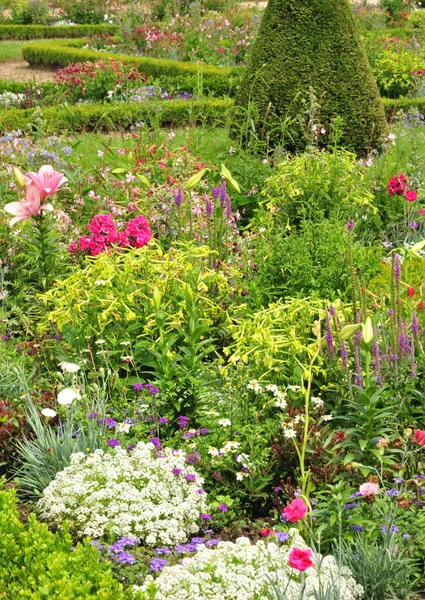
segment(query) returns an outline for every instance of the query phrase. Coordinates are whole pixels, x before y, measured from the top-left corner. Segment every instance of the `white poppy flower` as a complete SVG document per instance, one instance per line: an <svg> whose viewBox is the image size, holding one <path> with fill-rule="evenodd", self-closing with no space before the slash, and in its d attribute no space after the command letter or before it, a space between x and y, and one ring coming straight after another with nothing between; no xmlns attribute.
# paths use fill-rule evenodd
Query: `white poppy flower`
<svg viewBox="0 0 425 600"><path fill-rule="evenodd" d="M58 404L63 405L71 405L74 400L80 398L80 394L75 390L71 388L66 388L60 392L59 393L57 399Z"/></svg>

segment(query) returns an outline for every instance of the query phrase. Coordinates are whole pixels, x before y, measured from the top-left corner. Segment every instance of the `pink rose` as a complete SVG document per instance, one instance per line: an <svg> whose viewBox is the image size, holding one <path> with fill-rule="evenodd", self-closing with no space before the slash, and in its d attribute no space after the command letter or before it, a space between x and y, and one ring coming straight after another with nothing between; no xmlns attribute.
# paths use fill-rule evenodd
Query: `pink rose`
<svg viewBox="0 0 425 600"><path fill-rule="evenodd" d="M289 565L293 568L299 571L305 571L309 568L313 566L312 554L313 554L311 549L307 549L303 550L295 547L291 551L288 558Z"/></svg>
<svg viewBox="0 0 425 600"><path fill-rule="evenodd" d="M368 497L378 493L379 491L379 487L376 483L372 482L368 482L363 484L358 488L360 492L363 496Z"/></svg>
<svg viewBox="0 0 425 600"><path fill-rule="evenodd" d="M415 433L415 435L418 445L423 446L425 446L425 431L421 430L417 430Z"/></svg>
<svg viewBox="0 0 425 600"><path fill-rule="evenodd" d="M308 508L304 501L300 498L295 498L289 505L284 508L283 512L286 519L291 522L295 522L299 520L303 519L308 512Z"/></svg>

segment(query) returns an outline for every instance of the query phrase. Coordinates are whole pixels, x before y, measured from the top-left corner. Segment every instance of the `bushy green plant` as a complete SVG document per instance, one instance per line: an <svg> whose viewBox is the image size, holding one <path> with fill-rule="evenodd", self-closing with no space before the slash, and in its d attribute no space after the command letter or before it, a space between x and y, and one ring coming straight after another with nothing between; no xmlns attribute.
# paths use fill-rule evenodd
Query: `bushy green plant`
<svg viewBox="0 0 425 600"><path fill-rule="evenodd" d="M260 107L261 121L265 121L267 127L272 126L272 114L299 116L304 112L303 102L307 101L312 87L315 91L320 107L320 120L329 131L331 121L338 117L343 119L343 146L362 154L367 148L377 145L386 129L385 116L377 87L358 34L348 1L334 0L270 0L263 16L260 31L252 51L251 61L246 69L236 102L238 106L247 107L251 101ZM308 144L304 134L313 125L300 118L297 136L289 147L304 148Z"/></svg>
<svg viewBox="0 0 425 600"><path fill-rule="evenodd" d="M425 27L425 10L423 7L422 9L418 9L413 11L409 13L407 17L407 21L408 25L412 27L421 29Z"/></svg>
<svg viewBox="0 0 425 600"><path fill-rule="evenodd" d="M65 598L95 598L101 600L123 600L132 598L113 577L108 563L101 560L96 549L87 541L74 547L72 537L68 533L54 534L49 531L47 525L40 523L32 513L25 524L21 522L17 507L15 489L0 490L0 594L11 600L24 597L36 599L47 598L58 600Z"/></svg>
<svg viewBox="0 0 425 600"><path fill-rule="evenodd" d="M108 15L108 3L104 1L94 3L90 0L61 0L60 4L61 4L66 18L80 24L99 24L105 22L105 14Z"/></svg>
<svg viewBox="0 0 425 600"><path fill-rule="evenodd" d="M49 5L43 0L13 0L12 9L12 14L13 22L18 25L28 25L32 24L41 25L45 25L49 19Z"/></svg>

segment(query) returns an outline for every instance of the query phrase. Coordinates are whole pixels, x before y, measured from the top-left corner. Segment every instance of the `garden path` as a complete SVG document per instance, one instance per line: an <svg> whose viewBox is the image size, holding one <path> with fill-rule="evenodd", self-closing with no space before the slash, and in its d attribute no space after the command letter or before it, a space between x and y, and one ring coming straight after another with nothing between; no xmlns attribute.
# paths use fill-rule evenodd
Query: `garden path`
<svg viewBox="0 0 425 600"><path fill-rule="evenodd" d="M34 81L39 82L52 81L55 70L45 69L33 69L26 61L21 58L14 58L12 59L0 62L0 80L6 79L12 81Z"/></svg>

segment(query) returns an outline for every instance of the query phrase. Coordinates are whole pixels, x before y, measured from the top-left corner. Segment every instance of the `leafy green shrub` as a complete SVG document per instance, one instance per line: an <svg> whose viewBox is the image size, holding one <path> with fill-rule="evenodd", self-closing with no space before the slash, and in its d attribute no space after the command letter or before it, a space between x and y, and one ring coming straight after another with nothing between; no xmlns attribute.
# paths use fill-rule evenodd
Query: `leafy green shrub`
<svg viewBox="0 0 425 600"><path fill-rule="evenodd" d="M45 0L13 0L12 9L12 15L14 23L18 25L25 25L32 24L45 25L49 19L49 5L43 1Z"/></svg>
<svg viewBox="0 0 425 600"><path fill-rule="evenodd" d="M32 513L26 524L21 523L17 507L15 490L0 490L0 590L8 599L29 598L40 600L44 598L60 600L66 598L95 598L101 600L124 600L131 597L113 577L109 566L99 558L97 549L86 541L72 549L72 537L68 534L54 534L49 531L47 525L40 523Z"/></svg>
<svg viewBox="0 0 425 600"><path fill-rule="evenodd" d="M0 40L13 39L26 39L49 38L78 38L85 35L108 34L113 34L117 31L117 26L108 24L109 25L88 25L66 26L23 25L0 25Z"/></svg>
<svg viewBox="0 0 425 600"><path fill-rule="evenodd" d="M108 3L104 1L94 3L92 0L61 0L60 3L64 11L65 18L80 24L98 24L103 23L105 14L108 14Z"/></svg>
<svg viewBox="0 0 425 600"><path fill-rule="evenodd" d="M252 103L260 107L261 121L266 121L268 127L272 126L272 114L297 118L305 112L304 103L308 101L312 87L319 99L321 124L329 131L329 123L338 116L343 118L344 134L342 140L343 146L361 153L371 146L376 146L386 129L385 117L378 90L357 32L355 23L348 0L270 0L264 14L259 33L252 52L251 60L245 72L236 103L245 109ZM313 124L300 120L291 148L304 148L308 142L305 138L305 133ZM258 127L265 126L259 122Z"/></svg>
<svg viewBox="0 0 425 600"><path fill-rule="evenodd" d="M419 9L409 13L407 17L407 24L412 27L417 28L421 28L421 29L425 27L425 9Z"/></svg>

